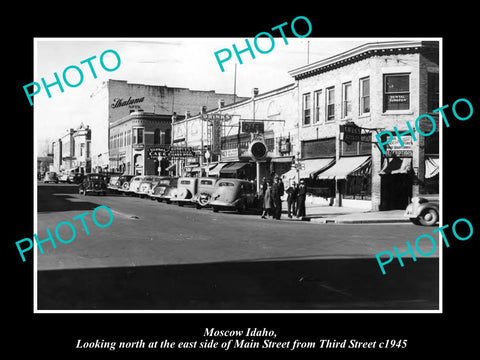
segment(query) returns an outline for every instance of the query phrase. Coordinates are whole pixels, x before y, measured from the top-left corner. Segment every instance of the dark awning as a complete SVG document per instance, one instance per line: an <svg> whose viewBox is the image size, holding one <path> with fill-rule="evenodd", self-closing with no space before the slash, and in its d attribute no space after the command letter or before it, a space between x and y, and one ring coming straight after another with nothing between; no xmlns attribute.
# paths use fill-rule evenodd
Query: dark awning
<svg viewBox="0 0 480 360"><path fill-rule="evenodd" d="M228 174L234 173L248 164L248 162L234 162L224 167L220 170L220 173L230 173Z"/></svg>

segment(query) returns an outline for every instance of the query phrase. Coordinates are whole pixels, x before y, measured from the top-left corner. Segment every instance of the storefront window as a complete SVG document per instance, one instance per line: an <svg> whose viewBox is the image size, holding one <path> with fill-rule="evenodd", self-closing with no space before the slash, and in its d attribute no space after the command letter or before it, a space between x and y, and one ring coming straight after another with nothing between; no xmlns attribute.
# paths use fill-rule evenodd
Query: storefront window
<svg viewBox="0 0 480 360"><path fill-rule="evenodd" d="M409 84L409 74L384 74L384 111L393 110L409 110L409 95L410 91Z"/></svg>

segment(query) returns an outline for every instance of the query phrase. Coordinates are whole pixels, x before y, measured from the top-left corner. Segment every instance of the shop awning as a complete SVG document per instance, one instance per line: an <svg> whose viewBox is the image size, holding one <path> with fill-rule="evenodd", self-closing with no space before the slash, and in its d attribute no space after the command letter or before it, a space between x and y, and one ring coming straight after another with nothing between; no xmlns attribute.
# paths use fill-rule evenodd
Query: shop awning
<svg viewBox="0 0 480 360"><path fill-rule="evenodd" d="M384 165L382 169L379 173L380 175L393 174L406 174L410 172L412 168L412 158L407 157L403 158L396 157L392 158L388 158L384 161Z"/></svg>
<svg viewBox="0 0 480 360"><path fill-rule="evenodd" d="M230 163L224 162L226 163L216 163L214 167L210 168L209 172L209 176L219 176L220 174L220 170L224 167Z"/></svg>
<svg viewBox="0 0 480 360"><path fill-rule="evenodd" d="M173 164L172 164L166 168L166 171L173 171L175 169L176 165L175 163Z"/></svg>
<svg viewBox="0 0 480 360"><path fill-rule="evenodd" d="M318 175L317 179L346 179L347 176L352 174L360 170L365 167L370 165L371 161L371 156L356 156L354 157L343 157L338 160L335 165L323 172Z"/></svg>
<svg viewBox="0 0 480 360"><path fill-rule="evenodd" d="M435 157L425 156L425 178L427 179L431 178L435 176L439 173L440 162L438 157Z"/></svg>
<svg viewBox="0 0 480 360"><path fill-rule="evenodd" d="M230 173L228 174L234 173L248 164L248 162L235 162L231 163L228 163L230 164L224 167L220 170L220 173Z"/></svg>
<svg viewBox="0 0 480 360"><path fill-rule="evenodd" d="M324 158L322 159L307 159L300 162L304 165L304 169L300 169L299 174L300 179L305 178L313 177L314 178L316 174L327 169L335 163L335 158ZM286 180L295 180L297 177L297 169L292 169L287 172L281 175L282 178Z"/></svg>

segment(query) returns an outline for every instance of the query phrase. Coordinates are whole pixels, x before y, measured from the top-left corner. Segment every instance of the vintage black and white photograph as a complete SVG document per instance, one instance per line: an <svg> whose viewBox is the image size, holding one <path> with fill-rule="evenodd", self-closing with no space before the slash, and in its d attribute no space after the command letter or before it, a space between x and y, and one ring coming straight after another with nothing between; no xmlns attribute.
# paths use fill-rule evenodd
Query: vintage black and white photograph
<svg viewBox="0 0 480 360"><path fill-rule="evenodd" d="M36 173L35 236L17 244L20 259L35 262L35 312L130 311L163 312L437 312L442 310L442 238L437 230L441 226L442 146L440 133L446 129L442 119L442 38L321 38L308 36L308 19L298 17L293 28L284 27L285 36L271 30L250 38L35 38L35 77L25 89L25 106L34 103ZM450 120L469 116L469 102L452 100L444 111ZM459 237L468 236L468 224L457 223Z"/></svg>

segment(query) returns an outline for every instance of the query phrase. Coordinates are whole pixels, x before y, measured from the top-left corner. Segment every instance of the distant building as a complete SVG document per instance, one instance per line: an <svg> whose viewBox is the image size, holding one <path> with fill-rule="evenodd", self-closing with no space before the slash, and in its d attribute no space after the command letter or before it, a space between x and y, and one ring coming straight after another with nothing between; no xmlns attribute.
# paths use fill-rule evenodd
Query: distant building
<svg viewBox="0 0 480 360"><path fill-rule="evenodd" d="M91 140L91 130L89 126L85 126L82 124L76 129L70 128L67 133L52 144L53 154L53 162L50 167L50 170L60 173L65 172L70 172L87 173L91 172L91 158L90 154Z"/></svg>

